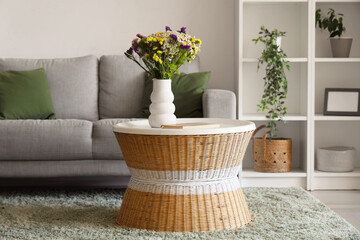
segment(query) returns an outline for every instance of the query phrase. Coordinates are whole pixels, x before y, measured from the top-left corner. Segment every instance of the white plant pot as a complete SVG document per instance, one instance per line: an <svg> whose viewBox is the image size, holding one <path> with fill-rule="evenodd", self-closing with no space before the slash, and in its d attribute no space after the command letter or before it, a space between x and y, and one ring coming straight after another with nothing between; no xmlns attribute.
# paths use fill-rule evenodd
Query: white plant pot
<svg viewBox="0 0 360 240"><path fill-rule="evenodd" d="M171 89L171 79L153 79L153 90L151 96L151 100L152 102L149 108L151 114L148 119L151 127L155 128L159 128L164 125L176 124L176 116L174 115L175 109L175 105L173 104L174 96Z"/></svg>
<svg viewBox="0 0 360 240"><path fill-rule="evenodd" d="M352 38L346 37L342 37L338 38L336 37L334 38L330 38L330 42L332 51L333 57L338 58L348 58L350 53L352 42Z"/></svg>
<svg viewBox="0 0 360 240"><path fill-rule="evenodd" d="M278 50L282 49L281 48L281 43L282 37L277 37L276 40L276 45L278 46Z"/></svg>

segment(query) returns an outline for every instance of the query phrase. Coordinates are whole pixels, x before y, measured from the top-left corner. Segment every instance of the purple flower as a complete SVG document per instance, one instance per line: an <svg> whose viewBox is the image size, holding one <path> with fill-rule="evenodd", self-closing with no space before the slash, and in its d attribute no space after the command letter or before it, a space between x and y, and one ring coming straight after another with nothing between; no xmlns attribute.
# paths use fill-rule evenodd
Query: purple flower
<svg viewBox="0 0 360 240"><path fill-rule="evenodd" d="M143 53L139 54L139 57L142 58L145 54L146 53Z"/></svg>
<svg viewBox="0 0 360 240"><path fill-rule="evenodd" d="M174 34L170 34L170 37L176 41L177 40L177 36Z"/></svg>
<svg viewBox="0 0 360 240"><path fill-rule="evenodd" d="M166 31L172 31L172 29L168 26L165 27Z"/></svg>
<svg viewBox="0 0 360 240"><path fill-rule="evenodd" d="M186 27L183 27L177 32L186 34Z"/></svg>
<svg viewBox="0 0 360 240"><path fill-rule="evenodd" d="M137 53L138 53L138 52L140 48L141 47L137 46L134 51Z"/></svg>
<svg viewBox="0 0 360 240"><path fill-rule="evenodd" d="M130 55L133 53L133 48L131 47L125 52Z"/></svg>
<svg viewBox="0 0 360 240"><path fill-rule="evenodd" d="M132 40L132 46L134 49L137 43L137 39L136 38Z"/></svg>
<svg viewBox="0 0 360 240"><path fill-rule="evenodd" d="M147 37L141 34L139 32L136 36L141 39L141 38L145 38Z"/></svg>
<svg viewBox="0 0 360 240"><path fill-rule="evenodd" d="M183 49L187 50L191 48L191 46L187 45L181 45L180 48Z"/></svg>

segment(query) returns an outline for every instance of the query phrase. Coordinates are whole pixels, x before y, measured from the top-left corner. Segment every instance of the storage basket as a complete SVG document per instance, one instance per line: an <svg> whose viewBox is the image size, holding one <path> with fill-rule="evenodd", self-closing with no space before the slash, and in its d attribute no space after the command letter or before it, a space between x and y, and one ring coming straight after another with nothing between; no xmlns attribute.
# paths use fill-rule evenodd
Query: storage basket
<svg viewBox="0 0 360 240"><path fill-rule="evenodd" d="M254 162L254 170L260 172L287 172L291 171L291 158L292 140L284 138L272 138L272 140L266 139L267 135L267 129L265 125L260 125L254 132L252 138L253 143L252 146L252 150ZM255 134L263 128L265 128L265 132L262 138L255 138Z"/></svg>

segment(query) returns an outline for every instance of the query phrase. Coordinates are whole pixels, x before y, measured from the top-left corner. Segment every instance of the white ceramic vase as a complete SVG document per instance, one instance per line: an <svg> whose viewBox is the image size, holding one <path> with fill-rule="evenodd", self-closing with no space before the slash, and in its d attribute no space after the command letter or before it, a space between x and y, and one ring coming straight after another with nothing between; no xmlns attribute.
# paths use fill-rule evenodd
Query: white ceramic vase
<svg viewBox="0 0 360 240"><path fill-rule="evenodd" d="M155 128L159 128L164 125L176 124L176 116L174 115L175 109L175 105L173 104L174 96L171 89L171 79L153 79L153 90L151 96L151 104L149 108L151 114L148 119L151 127Z"/></svg>

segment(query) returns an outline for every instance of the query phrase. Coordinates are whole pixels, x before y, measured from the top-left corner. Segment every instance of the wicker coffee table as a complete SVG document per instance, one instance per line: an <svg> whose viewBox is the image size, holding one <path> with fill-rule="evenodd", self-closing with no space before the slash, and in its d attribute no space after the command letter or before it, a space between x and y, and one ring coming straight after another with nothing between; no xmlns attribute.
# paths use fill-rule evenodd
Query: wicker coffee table
<svg viewBox="0 0 360 240"><path fill-rule="evenodd" d="M245 121L222 119L200 119L178 119L176 123L195 122L219 123L221 128L197 129L167 129L151 128L147 120L135 121L120 123L114 126L114 131L131 174L131 178L117 219L118 225L134 228L171 232L187 232L210 231L238 228L248 224L251 220L249 211L237 177L241 162L255 126L252 122Z"/></svg>

